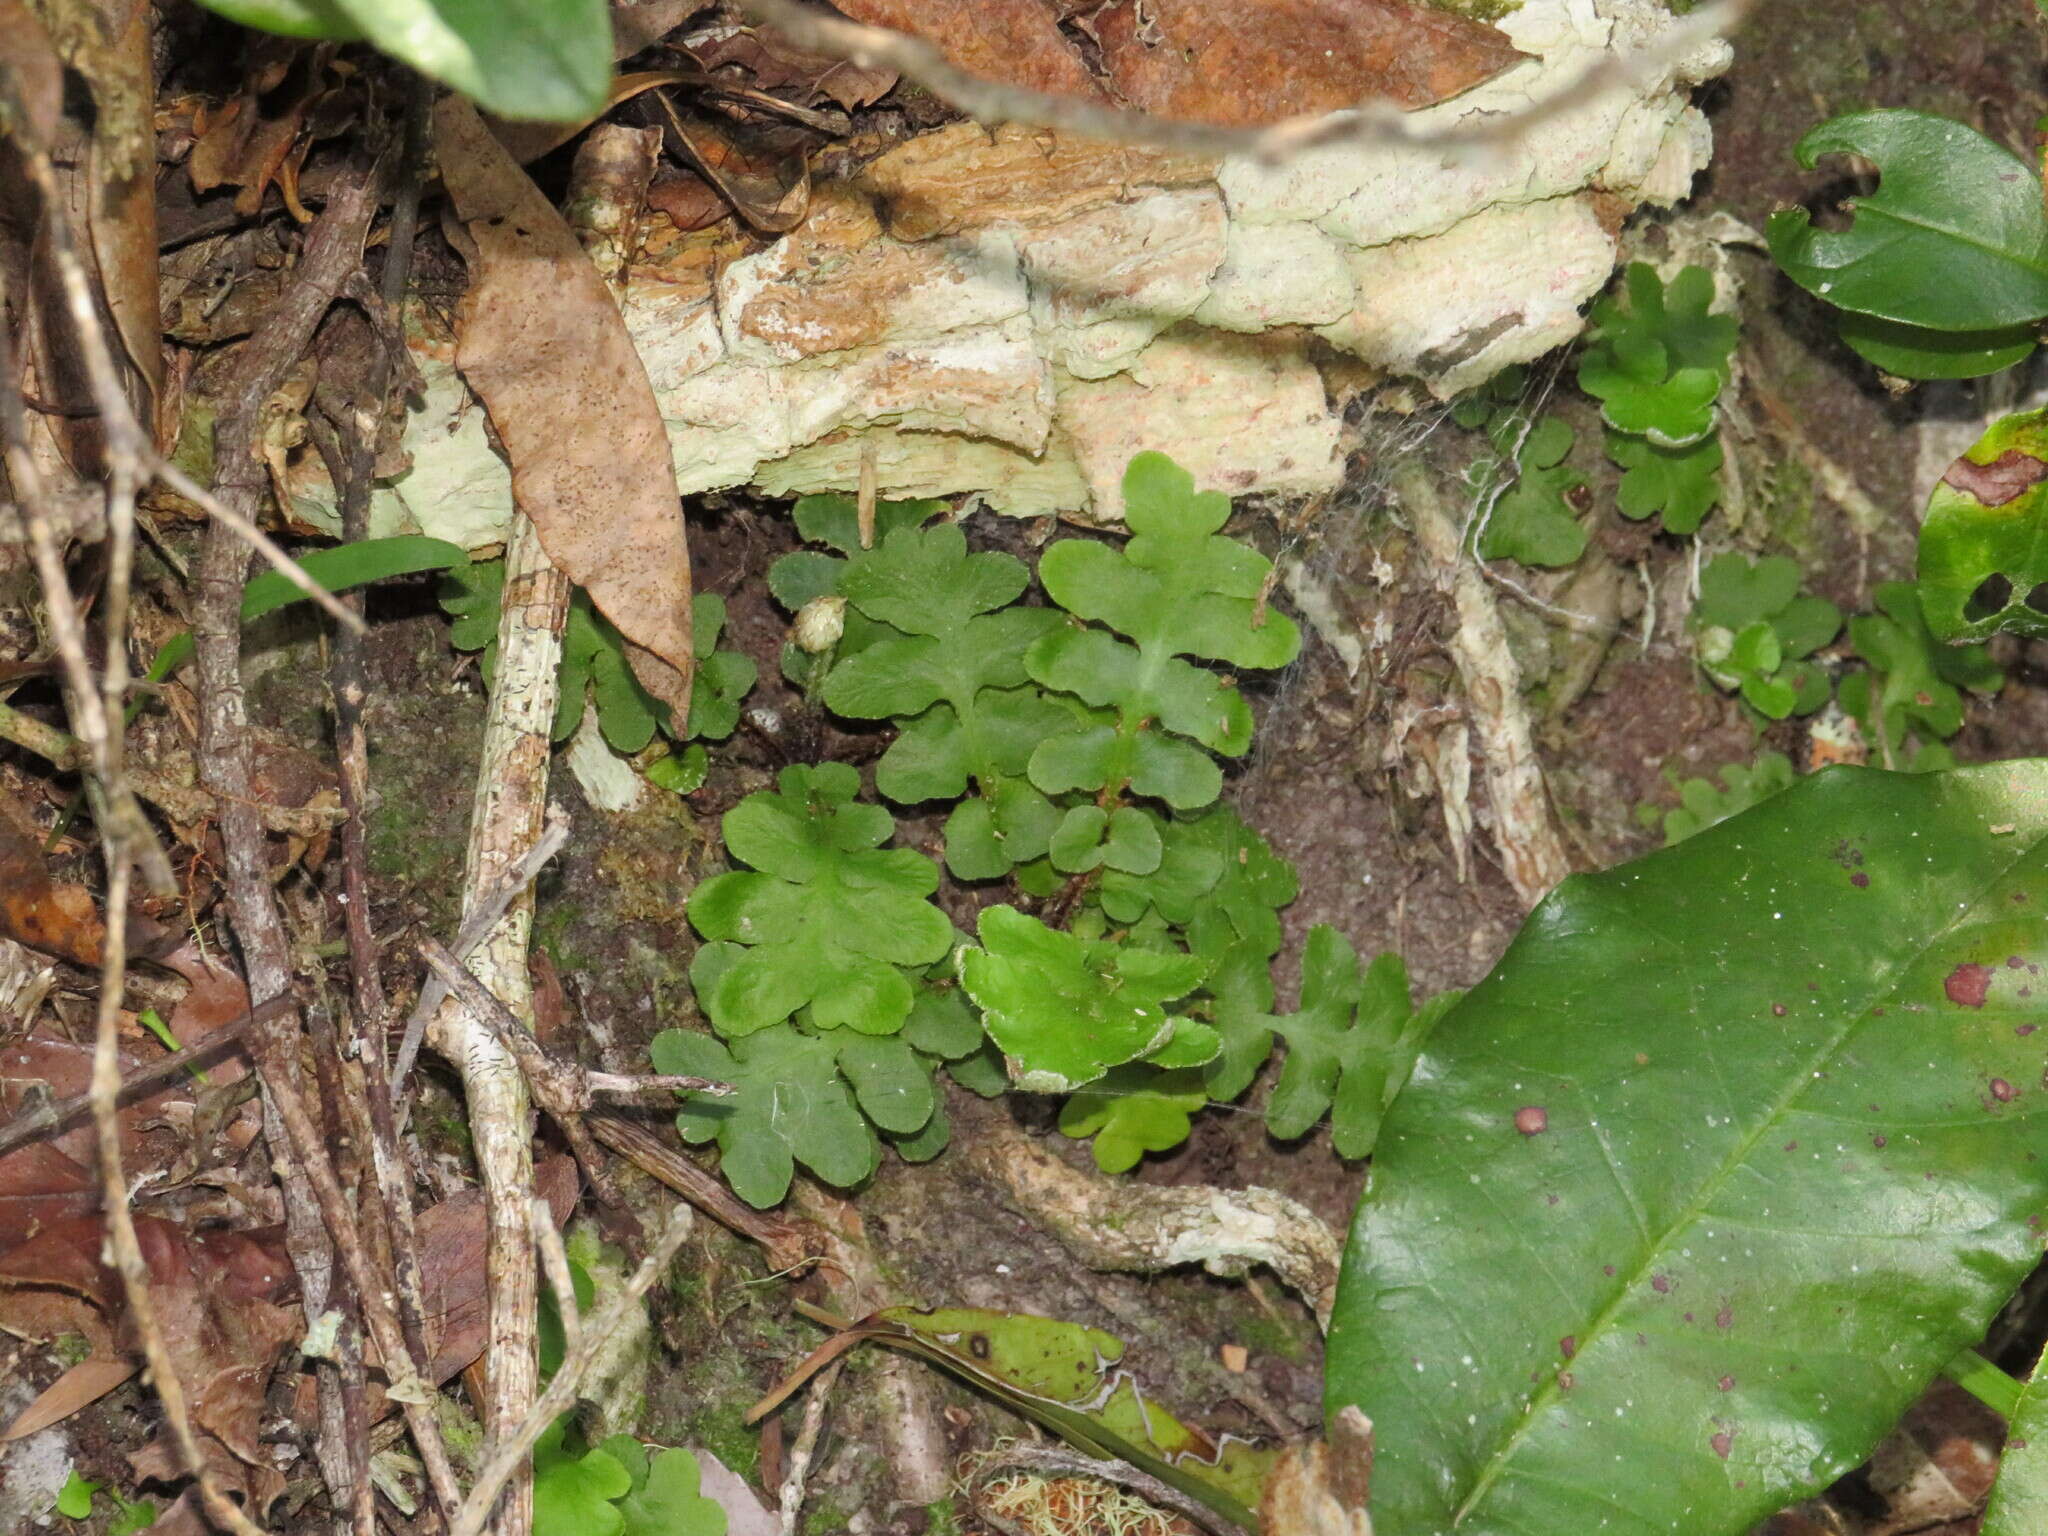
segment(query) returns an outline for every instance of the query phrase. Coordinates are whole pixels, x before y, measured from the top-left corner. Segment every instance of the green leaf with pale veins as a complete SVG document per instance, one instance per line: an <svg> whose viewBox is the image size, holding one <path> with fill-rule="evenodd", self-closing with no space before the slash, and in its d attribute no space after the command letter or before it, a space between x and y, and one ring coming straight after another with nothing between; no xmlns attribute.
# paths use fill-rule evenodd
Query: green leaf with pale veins
<svg viewBox="0 0 2048 1536"><path fill-rule="evenodd" d="M839 1072L840 1043L781 1023L727 1044L705 1034L673 1029L658 1033L649 1050L657 1072L703 1077L735 1085L732 1096L686 1093L676 1123L684 1140L695 1145L715 1140L721 1151L720 1170L738 1195L759 1209L775 1205L785 1196L797 1162L830 1184L849 1188L872 1174L878 1158L876 1139Z"/></svg>
<svg viewBox="0 0 2048 1536"><path fill-rule="evenodd" d="M844 764L785 768L777 791L752 794L724 816L723 833L729 852L753 868L715 876L699 885L687 905L690 921L706 939L744 948L739 954L714 942L692 964L701 1003L717 1029L732 1037L775 1025L809 1005L820 1028L844 1026L875 1035L900 1029L913 1003L913 987L902 968L929 965L947 953L952 928L929 899L939 880L936 865L915 850L878 848L894 833L894 821L882 807L854 803L859 775ZM715 959L716 978L698 972Z"/></svg>
<svg viewBox="0 0 2048 1536"><path fill-rule="evenodd" d="M1102 1076L1108 1069L1167 1048L1185 1021L1164 1006L1196 990L1208 968L1208 961L1194 955L1143 950L1107 941L1091 941L1055 930L1007 905L995 905L980 913L980 946L962 947L957 958L963 987L983 1013L985 1029L1012 1063L1012 1079L1025 1091L1067 1092Z"/></svg>
<svg viewBox="0 0 2048 1536"><path fill-rule="evenodd" d="M1599 875L1572 875L1535 911L1498 966L1437 1026L1385 1123L1346 1255L1328 1346L1327 1409L1358 1404L1378 1428L1373 1517L1387 1531L1492 1536L1604 1530L1610 1536L1734 1536L1854 1467L1958 1349L1972 1344L2041 1255L2033 1220L2048 1199L2039 1037L2048 999L2034 972L2048 963L2048 761L2021 761L1921 776L1834 767L1687 841ZM1604 1469L1627 1469L1625 1498Z"/></svg>

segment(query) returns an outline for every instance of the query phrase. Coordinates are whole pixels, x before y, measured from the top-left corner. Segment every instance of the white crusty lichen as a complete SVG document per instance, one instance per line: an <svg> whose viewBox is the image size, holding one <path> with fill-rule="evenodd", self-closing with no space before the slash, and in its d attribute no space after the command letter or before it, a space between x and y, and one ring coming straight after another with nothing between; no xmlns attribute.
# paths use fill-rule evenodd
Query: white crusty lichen
<svg viewBox="0 0 2048 1536"><path fill-rule="evenodd" d="M1681 22L1656 0L1526 0L1497 24L1530 58L1466 93L1404 119L1419 135L1515 121L1544 103L1560 102L1481 144L1334 142L1273 162L1246 155L1219 161L1081 141L1044 129L956 124L897 146L848 180L820 186L805 224L759 251L718 229L651 242L629 273L623 308L668 426L682 494L749 486L775 496L855 488L866 457L884 495L972 494L999 510L1115 521L1122 468L1138 449L1162 449L1214 489L1308 495L1333 489L1340 476L1339 411L1317 362L1332 351L1446 397L1570 340L1616 263L1616 233L1635 207L1679 201L1709 157L1712 137L1689 92L1729 63L1727 44L1713 39L1675 59L1668 39ZM413 523L437 533L451 511L448 466L427 455L413 473L437 475L433 498L399 495ZM412 433L449 450L447 407ZM466 515L451 536L476 545L478 518Z"/></svg>

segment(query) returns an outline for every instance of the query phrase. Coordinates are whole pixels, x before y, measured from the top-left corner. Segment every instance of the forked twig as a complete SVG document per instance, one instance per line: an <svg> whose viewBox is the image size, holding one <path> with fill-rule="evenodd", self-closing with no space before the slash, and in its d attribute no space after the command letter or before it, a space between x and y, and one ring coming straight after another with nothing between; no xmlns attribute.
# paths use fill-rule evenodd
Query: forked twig
<svg viewBox="0 0 2048 1536"><path fill-rule="evenodd" d="M451 1525L450 1536L479 1536L501 1492L541 1434L574 1403L581 1381L613 1335L623 1326L691 1232L693 1221L688 1206L674 1208L655 1246L618 1293L582 1325L575 1346L566 1350L562 1363L515 1432L493 1446L471 1490Z"/></svg>

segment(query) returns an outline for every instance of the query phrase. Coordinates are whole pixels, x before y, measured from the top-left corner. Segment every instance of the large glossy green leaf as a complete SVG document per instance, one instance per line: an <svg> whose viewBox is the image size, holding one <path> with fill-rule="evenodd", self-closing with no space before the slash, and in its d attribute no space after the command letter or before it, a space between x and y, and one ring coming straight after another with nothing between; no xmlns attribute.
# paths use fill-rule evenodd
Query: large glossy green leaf
<svg viewBox="0 0 2048 1536"><path fill-rule="evenodd" d="M1881 110L1836 117L1807 132L1795 150L1800 164L1810 170L1823 154L1858 154L1878 166L1880 189L1855 202L1852 226L1839 232L1817 229L1804 209L1781 210L1767 222L1768 244L1779 264L1801 286L1839 308L1937 331L1991 331L2026 324L2048 313L2048 220L2043 217L2040 181L2031 166L1988 138L1953 120L1910 110Z"/></svg>
<svg viewBox="0 0 2048 1536"><path fill-rule="evenodd" d="M289 37L346 41L360 38L363 34L335 0L199 0L206 8L248 27Z"/></svg>
<svg viewBox="0 0 2048 1536"><path fill-rule="evenodd" d="M1930 634L1944 643L1986 639L2005 630L2030 638L2048 638L2048 598L2036 593L2048 579L2048 410L2004 416L1952 465L1932 491L1918 546L1918 582L1922 609Z"/></svg>
<svg viewBox="0 0 2048 1536"><path fill-rule="evenodd" d="M2031 324L1986 331L1938 331L1844 311L1837 326L1842 339L1865 360L1896 377L1921 380L1975 378L1999 371L2025 359L2036 348L2035 327Z"/></svg>
<svg viewBox="0 0 2048 1536"><path fill-rule="evenodd" d="M496 114L509 118L585 122L603 110L612 72L612 39L606 0L200 0L206 7L247 26L295 37L346 39L366 37L384 52L433 79L456 88Z"/></svg>
<svg viewBox="0 0 2048 1536"><path fill-rule="evenodd" d="M2048 1195L2039 1025L2048 1019L2048 762L2027 761L1920 776L1834 768L1678 845L1603 874L1571 878L1538 908L1497 968L1436 1029L1385 1123L1348 1250L1328 1346L1327 1407L1359 1404L1379 1428L1373 1514L1390 1536L1733 1534L1854 1465L2039 1260L2042 1241L2029 1224Z"/></svg>
<svg viewBox="0 0 2048 1536"><path fill-rule="evenodd" d="M2009 1424L2009 1435L1981 1530L1981 1536L2037 1536L2048 1527L2048 1359L2036 1366Z"/></svg>

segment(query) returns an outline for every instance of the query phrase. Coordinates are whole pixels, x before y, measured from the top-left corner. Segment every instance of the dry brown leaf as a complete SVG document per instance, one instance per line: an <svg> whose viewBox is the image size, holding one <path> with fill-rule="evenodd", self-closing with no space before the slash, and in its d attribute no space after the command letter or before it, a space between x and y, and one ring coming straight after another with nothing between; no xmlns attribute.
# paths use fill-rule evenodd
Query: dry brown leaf
<svg viewBox="0 0 2048 1536"><path fill-rule="evenodd" d="M665 93L656 97L676 141L698 172L748 225L767 234L784 234L801 224L810 208L811 178L802 148L808 137L800 130L770 129L759 132L744 145L733 134L701 114L679 110Z"/></svg>
<svg viewBox="0 0 2048 1536"><path fill-rule="evenodd" d="M921 37L933 44L956 66L980 76L1052 94L1079 97L1106 104L1110 98L1085 67L1073 43L1060 28L1058 13L1049 0L842 0L836 7L859 22Z"/></svg>
<svg viewBox="0 0 2048 1536"><path fill-rule="evenodd" d="M1295 116L1318 115L1379 99L1411 110L1459 94L1524 57L1497 30L1454 14L1388 0L1114 0L1091 19L1117 93L1131 106L1151 114L1229 126L1256 126Z"/></svg>
<svg viewBox="0 0 2048 1536"><path fill-rule="evenodd" d="M296 1280L279 1231L192 1233L169 1221L140 1215L134 1224L164 1342L186 1390L194 1424L210 1442L209 1458L232 1487L262 1496L274 1487L275 1475L259 1441L265 1392L279 1346L303 1330L299 1310L292 1303ZM83 1334L102 1357L128 1356L138 1352L119 1280L101 1260L102 1224L97 1213L54 1222L0 1259L0 1298L12 1325L26 1332L74 1331ZM184 1465L176 1452L158 1440L130 1459L139 1477L181 1479Z"/></svg>
<svg viewBox="0 0 2048 1536"><path fill-rule="evenodd" d="M245 217L260 211L269 186L278 182L289 203L295 196L296 167L314 140L332 137L349 126L354 115L346 93L337 89L326 62L332 50L315 48L254 61L238 95L194 123L195 140L185 162L193 192L203 193L223 185L237 188L235 207Z"/></svg>
<svg viewBox="0 0 2048 1536"><path fill-rule="evenodd" d="M422 1302L432 1356L424 1375L436 1385L451 1379L481 1355L488 1336L484 1255L487 1232L484 1192L479 1188L451 1197L419 1213L417 1224L423 1287ZM578 1196L578 1178L573 1158L555 1155L536 1164L533 1187L549 1204L558 1226L568 1221Z"/></svg>
<svg viewBox="0 0 2048 1536"><path fill-rule="evenodd" d="M707 41L694 41L689 51L708 72L737 67L751 76L754 87L764 91L793 90L803 101L826 97L846 111L872 104L893 89L899 77L892 71L866 67L798 48L775 33L740 27Z"/></svg>
<svg viewBox="0 0 2048 1536"><path fill-rule="evenodd" d="M659 174L649 189L646 200L649 207L666 215L678 230L686 232L706 228L729 217L732 211L729 205L706 180L694 173L671 170L665 174Z"/></svg>
<svg viewBox="0 0 2048 1536"><path fill-rule="evenodd" d="M100 1187L89 1165L49 1141L38 1141L0 1157L0 1260L35 1234L57 1223L97 1211ZM0 1317L14 1327L26 1328L8 1299L0 1294ZM20 1052L12 1045L4 1053L10 1065Z"/></svg>
<svg viewBox="0 0 2048 1536"><path fill-rule="evenodd" d="M701 7L696 0L611 0L611 16L614 60L623 60L661 40Z"/></svg>
<svg viewBox="0 0 2048 1536"><path fill-rule="evenodd" d="M128 1380L141 1366L140 1360L111 1356L94 1356L70 1368L40 1394L0 1433L0 1442L22 1438L72 1415Z"/></svg>
<svg viewBox="0 0 2048 1536"><path fill-rule="evenodd" d="M445 185L473 245L469 287L458 316L457 366L484 403L510 460L515 497L536 526L548 554L625 635L635 676L682 721L687 720L692 662L689 553L665 429L645 371L612 297L559 213L491 135L471 104L450 95L435 108L436 147Z"/></svg>
<svg viewBox="0 0 2048 1536"><path fill-rule="evenodd" d="M82 884L53 882L44 861L37 827L8 799L0 796L0 935L89 969L99 965L104 929L90 893Z"/></svg>

